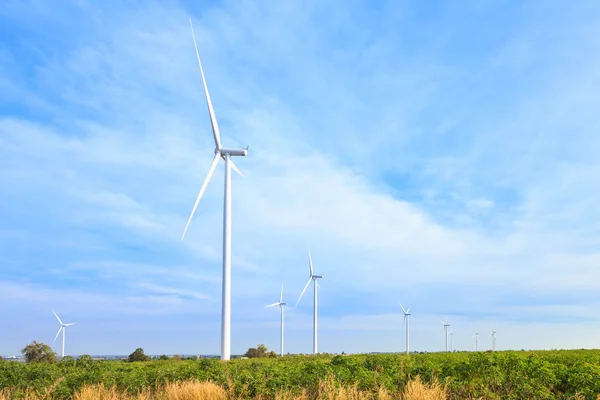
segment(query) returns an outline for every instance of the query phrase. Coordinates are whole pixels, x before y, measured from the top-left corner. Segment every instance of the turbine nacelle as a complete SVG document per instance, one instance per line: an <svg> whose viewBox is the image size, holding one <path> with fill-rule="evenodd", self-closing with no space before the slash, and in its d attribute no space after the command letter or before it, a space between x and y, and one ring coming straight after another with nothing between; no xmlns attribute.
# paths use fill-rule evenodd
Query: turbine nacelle
<svg viewBox="0 0 600 400"><path fill-rule="evenodd" d="M248 147L244 149L234 149L224 148L218 149L220 148L215 148L214 153L217 154L221 154L221 156L227 156L225 155L234 156L246 156L248 152Z"/></svg>
<svg viewBox="0 0 600 400"><path fill-rule="evenodd" d="M322 275L311 275L311 278L314 280L321 278L323 278L324 274L320 274Z"/></svg>

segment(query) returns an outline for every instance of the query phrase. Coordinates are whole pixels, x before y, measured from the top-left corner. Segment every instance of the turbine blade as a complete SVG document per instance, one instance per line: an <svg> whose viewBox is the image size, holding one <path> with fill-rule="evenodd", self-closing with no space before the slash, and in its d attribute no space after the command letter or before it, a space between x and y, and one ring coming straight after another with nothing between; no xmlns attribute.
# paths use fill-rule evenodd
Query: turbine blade
<svg viewBox="0 0 600 400"><path fill-rule="evenodd" d="M63 325L64 327L65 325L65 327L74 325L77 323L71 323Z"/></svg>
<svg viewBox="0 0 600 400"><path fill-rule="evenodd" d="M204 193L211 178L213 174L220 159L220 155L218 152L215 157L207 175L198 195L192 211L186 225L182 235L181 240L183 240L188 229L197 207L199 203L201 198Z"/></svg>
<svg viewBox="0 0 600 400"><path fill-rule="evenodd" d="M240 171L235 165L231 159L230 160L230 165L232 169L236 172L242 177L244 176Z"/></svg>
<svg viewBox="0 0 600 400"><path fill-rule="evenodd" d="M63 325L62 321L60 319L57 314L53 311L54 314L57 319L61 325Z"/></svg>
<svg viewBox="0 0 600 400"><path fill-rule="evenodd" d="M411 306L409 306L406 312L407 314L410 313Z"/></svg>
<svg viewBox="0 0 600 400"><path fill-rule="evenodd" d="M266 306L266 308L273 307L278 305L281 303L277 302L279 303L274 303Z"/></svg>
<svg viewBox="0 0 600 400"><path fill-rule="evenodd" d="M60 333L63 328L62 324L58 331L52 343L53 344L54 344Z"/></svg>
<svg viewBox="0 0 600 400"><path fill-rule="evenodd" d="M309 279L300 296L295 306L294 306L295 308L301 299L303 295L307 289L312 279L313 278L309 278Z"/></svg>
<svg viewBox="0 0 600 400"><path fill-rule="evenodd" d="M216 148L219 150L221 149L220 136L219 129L215 115L207 85L204 74L200 58L193 27L192 21L190 18L190 25L195 49L203 83L205 95L207 103L212 129L214 139Z"/></svg>
<svg viewBox="0 0 600 400"><path fill-rule="evenodd" d="M312 277L313 273L313 267L311 255L310 248L307 243L308 252L309 262L310 274Z"/></svg>
<svg viewBox="0 0 600 400"><path fill-rule="evenodd" d="M446 325L445 322L444 322L440 320L440 322L444 325Z"/></svg>
<svg viewBox="0 0 600 400"><path fill-rule="evenodd" d="M408 315L404 314L403 323L403 327L406 323L406 320L407 316Z"/></svg>
<svg viewBox="0 0 600 400"><path fill-rule="evenodd" d="M399 301L399 303L401 308L404 313L406 314L408 311L407 312Z"/></svg>
<svg viewBox="0 0 600 400"><path fill-rule="evenodd" d="M284 302L282 301L283 295L283 282L282 284L280 298L280 303Z"/></svg>

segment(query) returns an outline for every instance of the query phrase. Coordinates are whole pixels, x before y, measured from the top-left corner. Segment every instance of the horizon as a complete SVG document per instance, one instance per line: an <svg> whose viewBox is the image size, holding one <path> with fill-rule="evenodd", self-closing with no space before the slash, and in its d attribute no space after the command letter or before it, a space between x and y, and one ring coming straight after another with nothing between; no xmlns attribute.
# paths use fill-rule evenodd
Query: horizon
<svg viewBox="0 0 600 400"><path fill-rule="evenodd" d="M600 348L600 270L599 159L600 47L600 2L582 1L575 6L538 0L453 3L406 1L303 2L153 1L124 5L116 1L69 0L58 4L10 0L0 7L0 144L0 261L4 273L0 280L0 317L11 324L0 332L0 355L16 354L33 339L50 344L58 328L52 309L67 323L65 354L128 354L139 346L149 354L188 354L214 354L220 352L223 165L218 166L182 243L180 237L215 150L188 19L192 21L224 148L249 148L248 156L234 160L244 176L232 175L232 307L231 354L241 354L260 343L279 351L279 311L265 306L276 301L283 281L283 301L294 305L309 275L306 243L310 244L315 273L325 274L319 281L319 351L325 353L401 353L405 348L402 305L411 307L410 350L436 352L444 349L444 333L439 321L448 317L455 348L473 349L476 330L481 351L491 347L490 332L497 331L497 350ZM308 354L312 347L312 294L307 292L297 306L286 308L285 352ZM60 339L52 347L60 353Z"/></svg>

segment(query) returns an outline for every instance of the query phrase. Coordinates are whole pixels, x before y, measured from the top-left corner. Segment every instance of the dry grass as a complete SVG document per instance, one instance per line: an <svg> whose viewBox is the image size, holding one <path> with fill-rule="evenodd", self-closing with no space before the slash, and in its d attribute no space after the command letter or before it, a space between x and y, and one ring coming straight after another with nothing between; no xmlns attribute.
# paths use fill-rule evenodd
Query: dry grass
<svg viewBox="0 0 600 400"><path fill-rule="evenodd" d="M403 400L446 400L446 389L435 380L432 385L423 384L418 377L409 383L400 397L391 395L383 386L376 393L359 390L357 385L347 386L341 385L330 377L319 383L317 394L309 395L305 389L300 394L289 391L284 391L277 394L276 400L391 400L395 398ZM103 385L85 385L73 395L72 400L223 400L234 399L224 388L211 382L203 382L196 380L168 383L152 394L148 391L144 391L134 396ZM50 400L54 389L60 380L40 394L30 391L24 395L23 400ZM0 400L12 400L11 392L5 389L0 392Z"/></svg>
<svg viewBox="0 0 600 400"><path fill-rule="evenodd" d="M195 380L189 381L171 383L167 384L157 398L168 400L227 400L228 398L227 392L220 386L211 382L202 382Z"/></svg>
<svg viewBox="0 0 600 400"><path fill-rule="evenodd" d="M403 392L402 397L403 400L445 400L447 397L447 388L443 386L435 378L431 385L424 384L417 375L416 378L408 382Z"/></svg>

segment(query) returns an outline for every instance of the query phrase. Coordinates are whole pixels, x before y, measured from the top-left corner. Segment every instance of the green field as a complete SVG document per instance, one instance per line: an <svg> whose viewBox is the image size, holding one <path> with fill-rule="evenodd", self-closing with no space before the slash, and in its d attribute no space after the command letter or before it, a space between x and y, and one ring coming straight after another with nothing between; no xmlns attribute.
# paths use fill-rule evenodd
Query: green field
<svg viewBox="0 0 600 400"><path fill-rule="evenodd" d="M388 355L288 356L281 358L234 360L223 362L214 359L186 360L155 360L146 362L94 361L86 357L76 362L71 358L55 364L35 363L25 364L0 360L0 389L10 388L11 397L17 398L29 388L42 394L45 389L59 381L48 398L66 399L85 384L101 384L134 394L145 388L151 390L167 382L196 379L218 383L237 398L252 398L273 399L282 391L299 393L304 390L309 396L317 392L319 382L331 378L338 385L356 385L362 392L375 393L383 386L393 397L401 393L408 382L418 376L426 383L436 379L447 387L447 399L479 398L492 399L569 399L578 394L579 398L596 399L600 391L600 350L571 350L567 351L520 351L465 353L440 353L405 355Z"/></svg>

